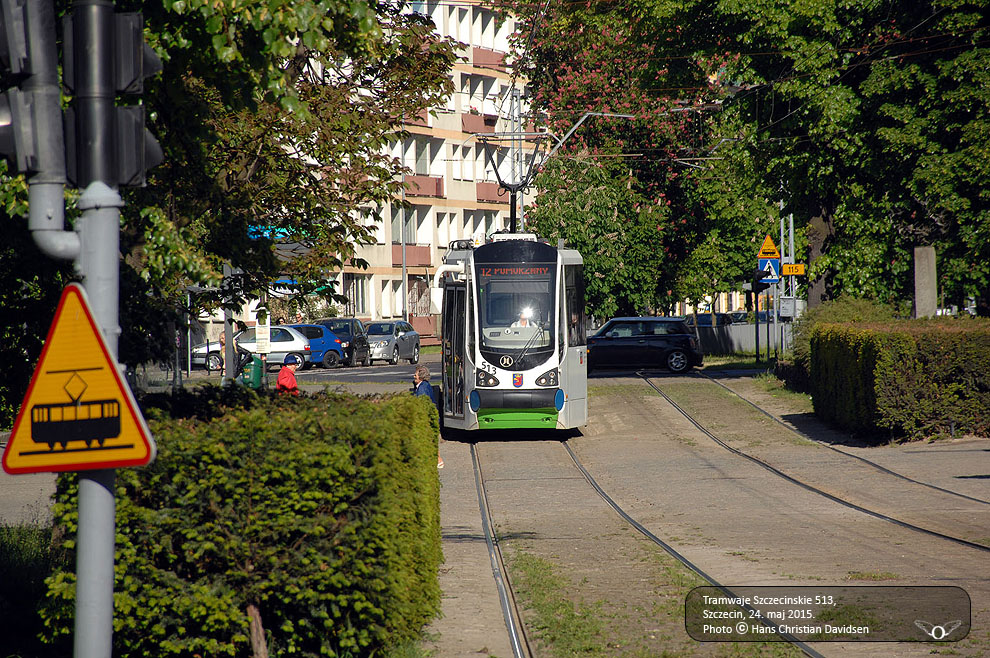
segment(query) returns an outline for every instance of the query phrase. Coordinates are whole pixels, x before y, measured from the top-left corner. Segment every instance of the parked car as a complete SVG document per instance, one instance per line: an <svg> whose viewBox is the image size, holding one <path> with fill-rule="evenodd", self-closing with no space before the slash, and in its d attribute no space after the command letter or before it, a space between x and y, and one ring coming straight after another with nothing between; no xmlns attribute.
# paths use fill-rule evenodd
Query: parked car
<svg viewBox="0 0 990 658"><path fill-rule="evenodd" d="M198 344L192 347L191 354L191 363L192 367L204 367L208 371L216 371L221 369L222 363L221 347L219 341L209 341L205 343Z"/></svg>
<svg viewBox="0 0 990 658"><path fill-rule="evenodd" d="M270 352L267 356L267 366L280 366L288 354L294 354L304 365L311 362L311 347L308 338L294 328L287 326L271 326L270 331ZM255 328L250 328L235 336L235 342L239 349L257 354L256 333Z"/></svg>
<svg viewBox="0 0 990 658"><path fill-rule="evenodd" d="M312 364L321 366L325 368L330 368L338 365L343 361L344 355L343 341L337 335L324 325L318 324L294 324L288 326L297 330L309 339L310 343Z"/></svg>
<svg viewBox="0 0 990 658"><path fill-rule="evenodd" d="M713 323L713 314L709 312L697 313L697 323L699 327L725 326L733 322L732 317L726 313L714 313L714 326ZM685 322L689 328L694 326L695 315L691 314L685 317Z"/></svg>
<svg viewBox="0 0 990 658"><path fill-rule="evenodd" d="M418 363L420 354L420 336L408 322L402 321L371 322L367 327L368 337L371 348L371 360L385 360L392 364L397 364L400 358L409 360L412 365Z"/></svg>
<svg viewBox="0 0 990 658"><path fill-rule="evenodd" d="M703 355L693 332L681 317L622 317L609 320L595 335L588 338L588 370L599 369L606 366L645 368L663 367L675 373L681 373L703 364Z"/></svg>
<svg viewBox="0 0 990 658"><path fill-rule="evenodd" d="M325 326L340 338L343 351L345 365L354 366L360 361L365 366L370 365L371 353L366 330L361 320L354 318L330 318L318 320L314 323Z"/></svg>
<svg viewBox="0 0 990 658"><path fill-rule="evenodd" d="M734 311L729 313L728 314L732 323L747 323L749 318L749 312L745 311Z"/></svg>

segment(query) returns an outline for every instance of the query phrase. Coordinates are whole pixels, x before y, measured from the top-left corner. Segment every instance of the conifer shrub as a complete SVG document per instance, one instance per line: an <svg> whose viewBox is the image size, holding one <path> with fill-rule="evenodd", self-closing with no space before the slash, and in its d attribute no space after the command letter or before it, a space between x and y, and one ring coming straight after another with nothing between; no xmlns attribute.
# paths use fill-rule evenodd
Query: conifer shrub
<svg viewBox="0 0 990 658"><path fill-rule="evenodd" d="M212 656L252 656L251 621L260 622L265 643L273 656L373 656L415 638L439 610L440 592L436 573L440 563L439 488L436 467L438 424L435 407L426 399L403 395L367 399L339 394L275 399L252 394L214 418L209 407L183 395L164 405L185 418L171 418L154 411L149 423L158 445L158 459L147 468L118 470L114 652L117 657ZM75 575L67 570L50 578L45 617L54 637L71 632ZM75 538L77 478L62 476L56 493L55 522Z"/></svg>
<svg viewBox="0 0 990 658"><path fill-rule="evenodd" d="M787 387L793 390L807 393L811 393L811 337L814 329L817 325L825 323L858 323L867 322L880 323L891 322L898 317L898 311L892 306L872 300L856 298L846 296L831 300L809 309L794 322L793 361L778 361L774 373L786 383Z"/></svg>
<svg viewBox="0 0 990 658"><path fill-rule="evenodd" d="M813 331L811 341L811 368L812 398L816 414L852 432L875 434L876 429L887 429L889 437L915 439L968 432L982 437L990 435L990 320L942 318L877 324L819 324Z"/></svg>

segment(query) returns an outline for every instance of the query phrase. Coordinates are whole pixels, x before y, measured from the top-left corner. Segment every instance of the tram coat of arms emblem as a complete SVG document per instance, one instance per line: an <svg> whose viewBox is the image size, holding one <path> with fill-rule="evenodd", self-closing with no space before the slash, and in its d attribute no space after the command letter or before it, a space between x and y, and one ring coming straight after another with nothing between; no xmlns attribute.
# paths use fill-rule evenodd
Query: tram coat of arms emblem
<svg viewBox="0 0 990 658"><path fill-rule="evenodd" d="M523 375L520 373L513 374L512 382L514 387L521 387L523 383Z"/></svg>

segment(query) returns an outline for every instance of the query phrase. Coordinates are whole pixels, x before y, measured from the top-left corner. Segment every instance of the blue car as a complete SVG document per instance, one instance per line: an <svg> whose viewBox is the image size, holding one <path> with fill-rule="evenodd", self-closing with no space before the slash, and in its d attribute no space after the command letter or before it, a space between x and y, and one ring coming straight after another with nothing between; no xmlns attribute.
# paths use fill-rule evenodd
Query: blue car
<svg viewBox="0 0 990 658"><path fill-rule="evenodd" d="M335 333L323 325L311 324L288 325L297 330L309 339L311 350L311 363L321 365L325 368L336 367L343 359L343 349L342 342Z"/></svg>

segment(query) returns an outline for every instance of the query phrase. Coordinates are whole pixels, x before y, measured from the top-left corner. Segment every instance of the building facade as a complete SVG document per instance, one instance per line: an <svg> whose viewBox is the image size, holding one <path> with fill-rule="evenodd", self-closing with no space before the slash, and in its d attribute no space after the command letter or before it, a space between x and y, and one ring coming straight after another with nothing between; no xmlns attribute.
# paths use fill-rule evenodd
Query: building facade
<svg viewBox="0 0 990 658"><path fill-rule="evenodd" d="M485 151L487 147L474 135L511 130L512 88L522 91L524 82L513 78L505 62L509 47L509 38L516 26L511 20L500 23L494 11L475 3L412 2L412 10L431 16L441 36L448 36L465 45L459 51L459 61L449 73L455 90L446 104L405 122L410 137L394 145L392 155L401 159L411 172L405 178L406 190L402 198L379 211L387 219L376 227L376 243L359 247L356 254L371 265L365 270L346 266L338 276L338 289L350 300L339 312L365 319L398 319L406 313L411 324L427 338L436 332L435 318L429 313L431 279L451 240L470 239L480 244L487 235L508 225L509 194L500 189L497 176ZM509 150L499 148L491 154L504 179L513 180ZM406 272L406 286L403 292L403 259ZM400 205L403 200L411 206L404 210Z"/></svg>

